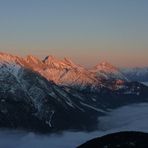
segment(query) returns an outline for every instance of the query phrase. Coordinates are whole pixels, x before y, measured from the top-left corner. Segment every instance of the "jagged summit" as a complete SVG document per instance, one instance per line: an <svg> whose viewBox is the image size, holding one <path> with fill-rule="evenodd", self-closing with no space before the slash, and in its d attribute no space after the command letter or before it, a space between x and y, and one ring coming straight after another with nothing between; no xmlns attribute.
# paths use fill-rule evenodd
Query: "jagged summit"
<svg viewBox="0 0 148 148"><path fill-rule="evenodd" d="M44 63L48 61L54 60L58 60L55 56L51 55L47 55L49 56L46 56L43 60Z"/></svg>
<svg viewBox="0 0 148 148"><path fill-rule="evenodd" d="M28 56L24 58L7 53L1 52L0 53L0 58L1 62L2 60L4 61L11 62L17 60L23 61L29 63L40 64L38 63L42 64L40 63L47 65L48 67L52 66L50 67L63 68L78 68L85 69L85 68L81 66L74 63L71 59L66 57L63 59L59 59L52 55L47 56L44 60L41 60L35 56L31 55L28 55ZM118 70L119 69L115 67L108 62L104 62L106 61L102 62L96 65L93 69L94 70L106 70L110 71L114 70Z"/></svg>
<svg viewBox="0 0 148 148"><path fill-rule="evenodd" d="M100 78L107 80L113 79L111 80L121 80L128 81L128 79L123 75L119 69L109 63L105 61L104 61L100 63L95 66L91 71L95 73L96 73L97 78L98 77L102 77Z"/></svg>
<svg viewBox="0 0 148 148"><path fill-rule="evenodd" d="M11 54L0 52L0 64L6 64L7 66L11 65L12 66L13 65L14 66L18 65L23 66L28 66L28 65L22 57L16 56Z"/></svg>
<svg viewBox="0 0 148 148"><path fill-rule="evenodd" d="M61 61L64 63L70 66L75 67L77 65L73 63L70 58L66 58L66 57Z"/></svg>
<svg viewBox="0 0 148 148"><path fill-rule="evenodd" d="M77 68L81 66L77 65L73 62L72 62L70 58L66 58L66 57L63 59L59 59L54 56L50 55L44 58L46 59L43 60L43 64L44 63L50 67L53 68L65 69L64 68L68 69Z"/></svg>
<svg viewBox="0 0 148 148"><path fill-rule="evenodd" d="M73 62L72 62L70 58L59 59L54 57L55 56L47 56L43 61L43 62L46 66L46 68L47 69L40 71L41 75L45 76L48 80L52 80L53 81L57 84L67 86L71 86L81 88L86 88L89 84L89 86L94 87L98 85L99 83L99 82L95 77L90 74L92 72L87 71L86 69L81 66L76 64Z"/></svg>
<svg viewBox="0 0 148 148"><path fill-rule="evenodd" d="M11 61L11 62L16 60L21 59L20 57L6 53L2 52L0 52L0 60L3 61L7 62Z"/></svg>
<svg viewBox="0 0 148 148"><path fill-rule="evenodd" d="M104 61L100 63L95 66L94 69L99 70L113 71L117 71L118 69L114 66L109 63L109 62Z"/></svg>
<svg viewBox="0 0 148 148"><path fill-rule="evenodd" d="M40 59L39 59L36 57L32 55L28 55L25 59L29 64L30 62L33 63L37 64L41 62Z"/></svg>
<svg viewBox="0 0 148 148"><path fill-rule="evenodd" d="M36 57L32 55L28 55L28 56L24 58L16 56L10 54L0 53L0 61L4 61L8 64L6 65L10 67L13 69L12 64L13 62L13 66L17 67L28 68L38 73L45 78L50 81L52 81L58 85L67 86L77 87L83 89L88 87L88 86L93 89L101 86L105 84L101 82L103 78L104 81L104 79L109 81L120 80L127 80L125 77L118 69L107 62L102 62L96 65L92 70L88 70L81 66L76 64L68 58L60 59L57 58L51 55L47 56L44 60L41 60Z"/></svg>

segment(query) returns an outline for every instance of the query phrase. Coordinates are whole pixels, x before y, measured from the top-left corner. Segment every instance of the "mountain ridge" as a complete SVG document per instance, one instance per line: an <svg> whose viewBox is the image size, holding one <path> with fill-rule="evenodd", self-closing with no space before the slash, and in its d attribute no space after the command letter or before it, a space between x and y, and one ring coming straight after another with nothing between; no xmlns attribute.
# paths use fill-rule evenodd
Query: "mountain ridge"
<svg viewBox="0 0 148 148"><path fill-rule="evenodd" d="M141 102L147 102L148 96L148 88L144 85L137 82L129 82L122 80L116 79L112 79L109 74L109 79L104 80L100 77L96 77L96 73L83 69L71 66L71 61L67 60L62 61L62 65L59 69L59 63L55 65L47 65L33 56L28 56L26 59L6 54L0 54L0 123L0 127L5 127L15 129L21 128L41 132L51 132L71 129L74 130L93 130L98 128L98 116L104 115L111 109L119 107L124 105Z"/></svg>
<svg viewBox="0 0 148 148"><path fill-rule="evenodd" d="M82 89L88 87L94 88L98 88L103 85L102 80L104 81L104 80L108 81L109 80L113 81L120 80L127 81L127 79L122 75L118 69L110 64L104 62L97 65L97 67L89 70L81 66L76 64L69 59L70 58L65 58L61 60L53 56L48 56L43 60L41 60L34 56L30 55L24 58L16 56L14 56L10 54L0 53L0 60L11 64L11 62L18 65L25 67L26 67L39 73L48 80L53 81L57 84L63 86L72 86L76 88L78 87Z"/></svg>

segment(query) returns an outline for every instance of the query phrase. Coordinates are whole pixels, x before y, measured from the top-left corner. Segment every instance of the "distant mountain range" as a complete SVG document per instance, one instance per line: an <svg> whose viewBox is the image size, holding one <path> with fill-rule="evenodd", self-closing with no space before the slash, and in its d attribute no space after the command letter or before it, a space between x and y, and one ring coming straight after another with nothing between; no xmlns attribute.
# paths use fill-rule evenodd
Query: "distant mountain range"
<svg viewBox="0 0 148 148"><path fill-rule="evenodd" d="M129 80L134 81L144 82L148 82L148 66L147 68L145 67L143 68L124 68L120 69L121 71Z"/></svg>
<svg viewBox="0 0 148 148"><path fill-rule="evenodd" d="M0 127L17 128L37 131L42 132L51 132L69 129L78 130L92 130L97 128L98 124L98 116L103 115L111 109L128 104L140 102L148 102L148 87L138 82L130 82L126 76L117 68L106 62L102 62L90 70L86 69L79 65L74 64L71 60L66 58L62 60L60 60L52 56L47 56L43 61L33 56L29 56L25 58L20 57L4 53L0 53Z"/></svg>

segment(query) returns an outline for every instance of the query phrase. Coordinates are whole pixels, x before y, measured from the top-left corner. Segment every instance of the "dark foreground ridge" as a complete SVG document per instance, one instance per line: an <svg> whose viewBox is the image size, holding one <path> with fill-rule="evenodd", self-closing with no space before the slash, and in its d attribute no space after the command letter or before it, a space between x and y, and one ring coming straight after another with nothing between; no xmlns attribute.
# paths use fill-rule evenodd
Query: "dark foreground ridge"
<svg viewBox="0 0 148 148"><path fill-rule="evenodd" d="M118 132L120 133L115 133L111 134L98 138L96 138L85 143L78 147L76 148L148 148L148 133L136 132Z"/></svg>

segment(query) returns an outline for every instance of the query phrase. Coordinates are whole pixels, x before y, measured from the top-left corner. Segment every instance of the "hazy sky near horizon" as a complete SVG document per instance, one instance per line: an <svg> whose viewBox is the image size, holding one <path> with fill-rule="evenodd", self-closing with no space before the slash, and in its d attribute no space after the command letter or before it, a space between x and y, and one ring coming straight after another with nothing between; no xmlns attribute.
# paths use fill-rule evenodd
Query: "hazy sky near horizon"
<svg viewBox="0 0 148 148"><path fill-rule="evenodd" d="M107 61L117 66L127 67L136 66L148 66L148 0L0 0L0 51L24 56L28 54L32 54L40 57L41 58L51 54L60 57L69 57L77 63L89 67L94 65L101 61Z"/></svg>

